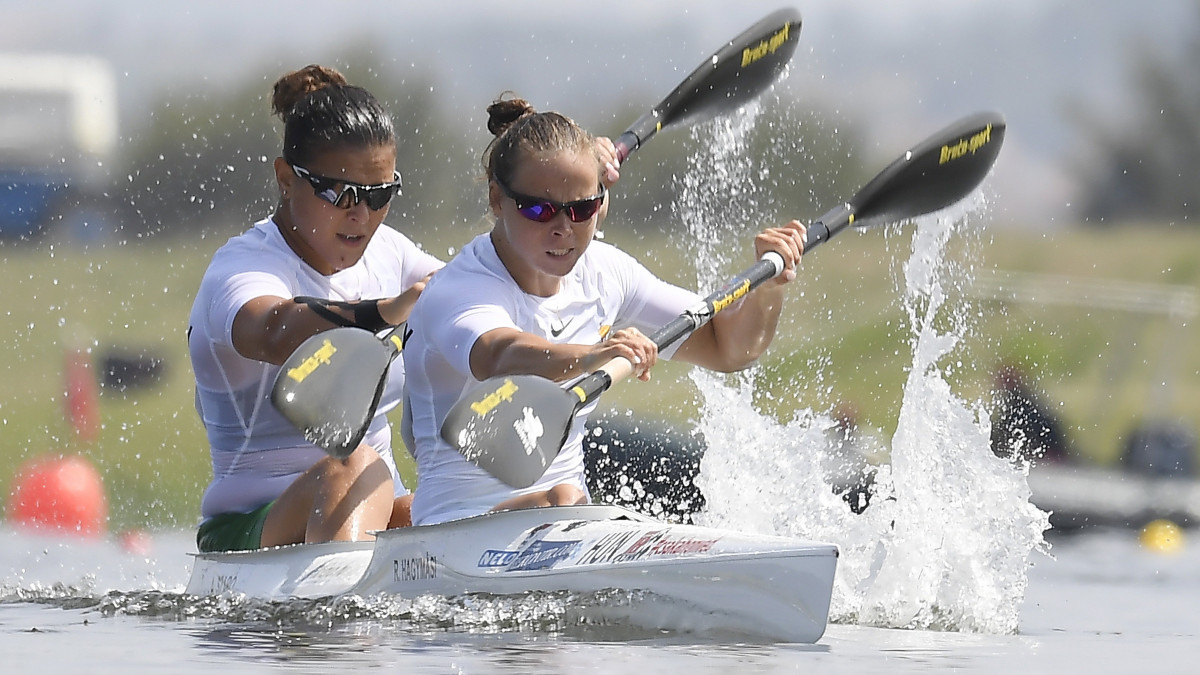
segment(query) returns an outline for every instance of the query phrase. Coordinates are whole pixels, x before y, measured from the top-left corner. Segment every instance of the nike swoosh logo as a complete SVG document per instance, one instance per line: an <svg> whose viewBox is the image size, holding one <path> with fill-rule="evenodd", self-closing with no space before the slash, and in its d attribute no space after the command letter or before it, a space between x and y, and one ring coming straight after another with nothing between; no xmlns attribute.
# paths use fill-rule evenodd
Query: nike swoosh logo
<svg viewBox="0 0 1200 675"><path fill-rule="evenodd" d="M553 337L557 338L562 334L571 322L571 319L565 322L558 320L551 325L550 331Z"/></svg>

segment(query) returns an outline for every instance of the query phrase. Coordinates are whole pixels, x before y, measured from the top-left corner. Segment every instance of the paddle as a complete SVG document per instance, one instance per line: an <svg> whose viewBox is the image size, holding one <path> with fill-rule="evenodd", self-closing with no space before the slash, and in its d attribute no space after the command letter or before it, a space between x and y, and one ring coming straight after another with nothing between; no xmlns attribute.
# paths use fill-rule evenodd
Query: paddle
<svg viewBox="0 0 1200 675"><path fill-rule="evenodd" d="M404 323L379 336L361 328L341 327L319 333L305 340L281 366L271 393L271 399L276 408L303 433L306 439L339 459L349 456L361 442L375 413L387 379L386 375L391 362L401 351Z"/></svg>
<svg viewBox="0 0 1200 675"><path fill-rule="evenodd" d="M360 444L372 419L385 384L388 367L403 346L396 330L378 339L366 330L343 326L320 333L306 340L284 363L272 390L271 399L276 408L304 434L306 439L339 459L347 456ZM621 162L663 129L693 123L735 110L759 95L779 77L797 47L802 19L795 9L782 9L770 14L728 42L705 61L659 103L628 128L615 142Z"/></svg>
<svg viewBox="0 0 1200 675"><path fill-rule="evenodd" d="M507 484L520 489L536 483L561 449L576 413L618 381L634 373L633 363L618 357L566 388L551 380L531 375L500 376L488 379L467 392L452 409L441 427L441 436L469 460ZM970 116L940 131L907 152L870 181L847 202L831 210L809 226L804 249L806 254L847 227L867 227L892 222L899 222L945 208L963 199L980 184L994 163L1003 140L1006 124L999 114L986 113ZM685 312L650 336L661 350L690 335L739 298L782 271L783 259L772 251L703 300L702 307Z"/></svg>
<svg viewBox="0 0 1200 675"><path fill-rule="evenodd" d="M772 13L738 35L703 62L668 95L621 134L615 142L619 159L623 161L662 129L682 125L689 125L737 110L755 98L777 80L796 50L801 28L801 15L793 8L783 8Z"/></svg>

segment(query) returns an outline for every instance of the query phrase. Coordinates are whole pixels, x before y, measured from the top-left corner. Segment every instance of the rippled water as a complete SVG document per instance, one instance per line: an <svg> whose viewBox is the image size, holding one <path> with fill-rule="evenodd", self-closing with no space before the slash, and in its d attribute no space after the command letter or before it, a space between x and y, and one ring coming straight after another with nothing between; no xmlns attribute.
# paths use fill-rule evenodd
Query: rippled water
<svg viewBox="0 0 1200 675"><path fill-rule="evenodd" d="M1057 540L1050 556L1035 554L1015 634L877 628L836 622L817 645L755 644L737 636L650 633L604 624L602 612L587 609L636 600L624 594L584 596L536 594L514 598L420 598L413 600L370 598L264 603L238 597L196 598L180 594L190 569L191 533L156 534L149 555L133 555L113 542L72 542L4 530L0 532L0 651L11 664L36 665L52 672L209 672L216 667L231 672L254 672L273 667L302 673L373 665L420 672L627 672L633 668L699 672L753 669L779 672L818 667L824 672L905 672L954 668L1002 673L1017 668L1070 672L1086 666L1089 672L1191 672L1200 644L1200 545L1192 543L1173 556L1141 549L1133 531L1094 532Z"/></svg>

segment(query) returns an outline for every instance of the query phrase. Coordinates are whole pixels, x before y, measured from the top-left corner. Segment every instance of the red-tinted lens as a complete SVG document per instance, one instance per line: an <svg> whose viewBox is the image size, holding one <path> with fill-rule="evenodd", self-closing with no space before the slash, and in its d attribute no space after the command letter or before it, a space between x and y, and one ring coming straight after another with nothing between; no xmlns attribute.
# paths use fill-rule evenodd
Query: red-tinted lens
<svg viewBox="0 0 1200 675"><path fill-rule="evenodd" d="M581 223L591 218L598 210L603 202L604 194L599 196L567 203L560 203L547 200L538 200L521 195L515 196L514 201L522 216L533 221L543 223L548 222L555 217L559 211L566 211L568 218L575 223Z"/></svg>
<svg viewBox="0 0 1200 675"><path fill-rule="evenodd" d="M525 218L535 222L546 223L553 219L559 211L566 211L569 219L575 223L581 223L594 216L602 204L606 192L603 186L598 196L565 203L530 196L513 191L502 181L496 178L496 182L506 196L513 199L519 213Z"/></svg>
<svg viewBox="0 0 1200 675"><path fill-rule="evenodd" d="M564 206L570 220L576 223L584 222L593 216L599 209L603 201L603 194L594 198L584 200L580 200Z"/></svg>

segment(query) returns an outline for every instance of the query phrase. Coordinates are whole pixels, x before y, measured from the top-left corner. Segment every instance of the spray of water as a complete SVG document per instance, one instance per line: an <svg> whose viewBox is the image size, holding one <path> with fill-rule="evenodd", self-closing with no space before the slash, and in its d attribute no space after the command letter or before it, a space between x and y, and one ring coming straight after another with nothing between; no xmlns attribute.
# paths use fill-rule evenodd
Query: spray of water
<svg viewBox="0 0 1200 675"><path fill-rule="evenodd" d="M835 542L841 551L831 614L835 622L897 627L993 632L1015 631L1031 553L1043 549L1048 516L1031 505L1024 467L995 457L990 451L988 418L981 403L969 403L954 392L947 378L948 365L970 327L970 311L954 303L953 280L965 285L970 271L947 258L946 246L983 203L979 201L918 221L910 254L897 278L896 294L907 316L908 376L888 462L874 469L864 511L834 492L845 473L830 459L837 422L826 413L803 408L781 423L757 410L754 403L762 373L756 368L728 377L694 369L692 376L703 398L697 422L708 446L698 481L708 505L696 518L701 524ZM356 633L365 624L390 626L405 632L445 630L478 633L518 630L605 639L629 638L622 605L637 604L636 616L652 611L641 594L531 594L515 598L357 598L269 603L231 597L197 598L155 589L97 595L92 584L46 588L24 582L0 588L0 602L30 602L95 609L106 616L118 614L263 625L274 633L283 625ZM750 237L769 217L759 215L767 183L746 148L759 109L755 106L696 131L699 147L689 171L681 175L675 213L686 225L697 266L697 288L710 288L721 281L733 262L747 262ZM829 246L855 244L849 234ZM135 585L159 589L156 581Z"/></svg>
<svg viewBox="0 0 1200 675"><path fill-rule="evenodd" d="M947 278L962 280L962 275L946 275L953 266L945 259L945 246L957 226L969 222L968 211L962 207L919 220L910 257L905 265L903 301L910 322L912 360L891 452L891 495L887 503L892 527L880 534L879 568L860 598L859 621L872 624L997 632L1015 632L1027 580L1026 575L1030 553L1045 546L1042 534L1048 526L1048 516L1029 502L1030 492L1026 478L1027 467L1000 459L990 451L990 420L982 404L969 404L953 393L941 364L952 354L968 327L963 324L966 313L947 308Z"/></svg>
<svg viewBox="0 0 1200 675"><path fill-rule="evenodd" d="M946 245L985 204L979 194L961 205L916 221L911 250L895 289L907 315L911 363L888 462L874 468L865 510L836 494L839 478L831 435L837 422L825 413L803 409L782 424L754 407L758 369L723 377L697 370L691 375L703 397L698 424L708 443L698 482L708 501L698 519L702 524L834 542L842 549L831 612L832 621L887 627L1010 633L1017 630L1031 553L1044 550L1048 515L1030 504L1026 467L998 458L990 449L990 421L983 402L968 402L952 390L945 366L971 328L969 307L949 301L954 284L969 281L969 263L950 261ZM717 284L729 250L743 256L749 234L729 224L715 204L736 205L735 212L755 213L755 194L744 144L757 111L751 110L696 132L704 135L691 172L681 182L676 210L687 227L696 253L700 288Z"/></svg>

